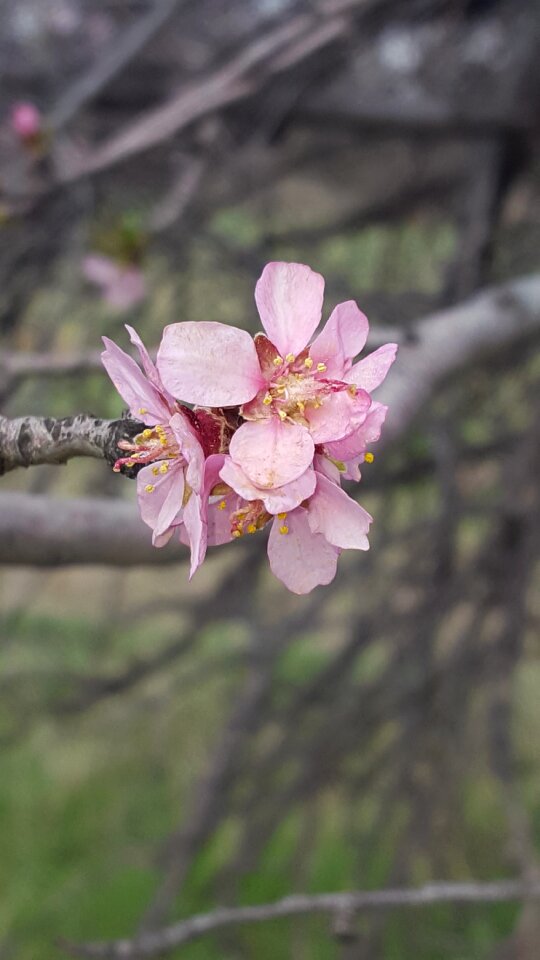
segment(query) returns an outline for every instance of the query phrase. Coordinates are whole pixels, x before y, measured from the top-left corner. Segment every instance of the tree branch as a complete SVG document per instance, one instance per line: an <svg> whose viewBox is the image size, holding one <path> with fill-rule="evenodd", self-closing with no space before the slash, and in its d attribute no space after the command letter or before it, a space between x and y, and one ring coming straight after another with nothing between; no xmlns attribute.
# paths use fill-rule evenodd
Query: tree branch
<svg viewBox="0 0 540 960"><path fill-rule="evenodd" d="M377 394L377 399L389 405L389 412L383 435L383 442L388 443L402 435L418 412L433 394L437 386L457 371L508 346L540 333L540 273L488 289L454 307L440 311L412 325L410 329L411 342L402 346L396 363L386 381Z"/></svg>
<svg viewBox="0 0 540 960"><path fill-rule="evenodd" d="M112 466L119 455L118 442L123 439L129 440L143 429L144 425L134 420L124 419L110 421L83 414L59 419L30 416L12 419L0 416L0 476L15 468L41 464L62 464L75 457L105 458Z"/></svg>
<svg viewBox="0 0 540 960"><path fill-rule="evenodd" d="M346 16L321 13L313 16L300 14L261 35L242 49L225 64L217 67L187 89L183 88L169 101L146 113L112 137L78 164L58 174L58 182L68 183L90 174L98 173L168 140L195 121L246 98L262 88L272 76L292 67L310 56L319 49L346 35L351 20ZM351 0L351 7L359 5L361 0Z"/></svg>
<svg viewBox="0 0 540 960"><path fill-rule="evenodd" d="M246 907L217 909L207 914L200 914L160 930L143 934L136 940L121 940L108 943L93 943L78 945L65 942L61 944L72 956L100 960L133 960L158 956L212 932L234 925L267 921L272 919L311 914L353 912L369 909L427 906L438 903L486 903L540 898L540 884L526 884L520 881L507 880L493 883L433 883L417 889L394 889L310 895L293 895L273 903Z"/></svg>
<svg viewBox="0 0 540 960"><path fill-rule="evenodd" d="M161 0L143 17L135 21L120 37L116 36L103 55L98 61L93 63L87 72L65 91L47 117L47 127L55 131L64 126L76 115L83 106L97 96L144 48L175 12L181 0Z"/></svg>
<svg viewBox="0 0 540 960"><path fill-rule="evenodd" d="M175 542L156 550L151 544L150 532L131 503L116 499L83 498L79 499L56 500L48 496L17 493L0 494L0 564L54 567L72 564L102 564L123 567L152 564L170 564L187 558L186 548Z"/></svg>

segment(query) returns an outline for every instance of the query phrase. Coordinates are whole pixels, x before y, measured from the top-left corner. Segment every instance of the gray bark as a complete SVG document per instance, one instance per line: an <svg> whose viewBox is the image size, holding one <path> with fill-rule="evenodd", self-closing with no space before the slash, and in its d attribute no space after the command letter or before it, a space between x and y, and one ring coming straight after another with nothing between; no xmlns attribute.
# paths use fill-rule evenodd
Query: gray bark
<svg viewBox="0 0 540 960"><path fill-rule="evenodd" d="M16 468L42 464L62 464L75 457L104 458L112 465L120 455L117 443L123 439L130 439L144 428L138 421L126 419L108 421L84 414L59 419L30 416L12 419L0 416L0 475Z"/></svg>

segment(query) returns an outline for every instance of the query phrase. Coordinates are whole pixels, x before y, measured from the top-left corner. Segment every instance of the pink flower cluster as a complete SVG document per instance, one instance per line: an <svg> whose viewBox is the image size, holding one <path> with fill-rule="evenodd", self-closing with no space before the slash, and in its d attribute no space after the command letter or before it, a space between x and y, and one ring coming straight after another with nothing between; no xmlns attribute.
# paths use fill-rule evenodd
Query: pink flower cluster
<svg viewBox="0 0 540 960"><path fill-rule="evenodd" d="M104 301L115 311L122 312L134 307L146 297L147 291L145 278L141 269L133 264L122 264L107 256L95 252L84 257L81 264L84 277L100 289Z"/></svg>
<svg viewBox="0 0 540 960"><path fill-rule="evenodd" d="M397 344L387 344L354 364L367 339L368 321L352 300L338 305L318 336L313 337L321 318L325 280L306 266L293 263L269 263L256 284L255 298L264 331L253 338L246 331L215 322L179 322L165 327L155 366L134 329L127 327L132 342L138 349L143 370L113 342L105 338L104 367L134 416L147 426L131 443L125 442L115 470L138 467L137 484L141 516L153 532L153 544L161 547L176 533L191 548L191 576L203 561L208 546L221 544L271 525L267 551L272 572L292 591L301 595L334 579L340 551L349 548L367 550L371 516L341 489L341 479L360 480L360 464L373 458L367 448L379 438L388 408L370 397L395 359Z"/></svg>

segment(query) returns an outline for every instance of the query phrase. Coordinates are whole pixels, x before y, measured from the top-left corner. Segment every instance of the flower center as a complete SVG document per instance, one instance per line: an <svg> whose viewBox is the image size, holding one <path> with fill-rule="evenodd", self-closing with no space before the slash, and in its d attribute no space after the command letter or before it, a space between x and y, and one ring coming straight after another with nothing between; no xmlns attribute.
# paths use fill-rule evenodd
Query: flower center
<svg viewBox="0 0 540 960"><path fill-rule="evenodd" d="M356 386L324 377L327 367L324 362L315 363L305 352L298 357L290 354L284 359L277 357L274 365L279 368L271 379L266 392L260 395L263 404L270 412L278 415L281 420L292 420L304 423L306 407L319 408L324 402L325 398L334 393L347 390L353 397L356 393Z"/></svg>
<svg viewBox="0 0 540 960"><path fill-rule="evenodd" d="M122 467L131 468L137 466L143 466L158 460L163 461L175 459L182 455L179 442L170 427L162 425L157 425L153 427L148 427L135 437L133 442L123 440L118 443L119 448L125 451L128 455L120 458L116 461L113 468L114 472L120 472ZM165 462L155 469L159 472L166 473L169 465Z"/></svg>
<svg viewBox="0 0 540 960"><path fill-rule="evenodd" d="M230 518L231 522L231 533L234 538L238 538L242 536L246 533L253 534L264 527L271 520L271 516L266 510L262 501L250 501L242 508L233 512Z"/></svg>

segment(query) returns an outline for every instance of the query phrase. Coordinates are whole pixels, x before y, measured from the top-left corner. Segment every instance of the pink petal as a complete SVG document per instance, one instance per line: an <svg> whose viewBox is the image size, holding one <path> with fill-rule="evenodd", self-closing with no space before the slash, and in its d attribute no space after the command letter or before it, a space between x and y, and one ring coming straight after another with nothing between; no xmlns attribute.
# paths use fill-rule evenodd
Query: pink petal
<svg viewBox="0 0 540 960"><path fill-rule="evenodd" d="M202 563L205 557L207 544L207 528L201 514L201 505L200 498L194 493L192 493L184 508L182 517L185 529L188 536L191 552L191 561L189 579L191 579L198 568Z"/></svg>
<svg viewBox="0 0 540 960"><path fill-rule="evenodd" d="M297 594L307 594L316 586L330 583L336 573L339 550L328 543L322 535L313 533L309 525L307 511L300 507L288 514L285 522L277 518L273 523L268 542L268 556L272 572L288 589ZM279 531L286 524L289 533L283 534Z"/></svg>
<svg viewBox="0 0 540 960"><path fill-rule="evenodd" d="M219 474L225 460L224 455L219 454L209 456L204 465L204 480L201 495L201 515L205 533L206 544L212 546L228 542L232 539L230 519L230 513L236 508L237 496L231 493L225 497L221 497L214 503L209 503L212 489L220 480ZM226 503L226 509L219 509L218 505L225 499Z"/></svg>
<svg viewBox="0 0 540 960"><path fill-rule="evenodd" d="M204 406L236 406L248 401L266 384L261 373L253 338L246 331L220 323L203 321L178 323L165 327L157 359L157 367L162 380L168 390L179 399Z"/></svg>
<svg viewBox="0 0 540 960"><path fill-rule="evenodd" d="M317 408L307 406L305 416L308 421L310 434L316 444L337 440L349 434L355 430L364 422L371 405L371 397L364 391L358 391L354 398L345 390L331 394L323 399L321 406Z"/></svg>
<svg viewBox="0 0 540 960"><path fill-rule="evenodd" d="M364 550L369 549L368 532L372 517L338 486L320 473L317 477L317 488L308 505L308 519L310 528L313 533L322 534L329 543L342 549L350 548Z"/></svg>
<svg viewBox="0 0 540 960"><path fill-rule="evenodd" d="M163 460L146 466L140 470L137 476L137 491L140 511L143 521L152 528L155 538L159 537L171 526L181 511L184 491L184 469L180 462L168 461ZM161 473L160 468L164 463L167 467L167 472Z"/></svg>
<svg viewBox="0 0 540 960"><path fill-rule="evenodd" d="M131 343L137 348L143 369L146 376L156 387L162 393L167 394L167 398L171 404L171 410L174 406L174 399L165 389L162 383L155 365L139 335L134 328L125 323L125 329L127 330Z"/></svg>
<svg viewBox="0 0 540 960"><path fill-rule="evenodd" d="M314 460L314 468L316 472L322 474L334 483L340 485L342 473L333 461L329 457L322 454L316 454Z"/></svg>
<svg viewBox="0 0 540 960"><path fill-rule="evenodd" d="M297 355L303 350L320 322L324 291L324 278L303 264L275 262L266 266L256 286L255 299L263 326L270 340L277 348L283 357L290 353Z"/></svg>
<svg viewBox="0 0 540 960"><path fill-rule="evenodd" d="M363 454L353 459L345 462L345 470L342 475L343 479L350 480L360 483L361 477L360 465L364 463L364 456Z"/></svg>
<svg viewBox="0 0 540 960"><path fill-rule="evenodd" d="M180 447L182 455L187 462L186 479L190 487L200 494L203 485L204 465L204 452L195 429L190 422L185 414L178 412L170 418L169 424L175 435Z"/></svg>
<svg viewBox="0 0 540 960"><path fill-rule="evenodd" d="M205 464L205 476L203 492L203 512L207 503L205 518L207 526L207 542L209 546L219 545L228 542L232 539L230 515L240 507L241 501L232 489L222 496L216 496L214 502L209 503L208 499L212 494L212 490L216 484L221 482L220 472L225 462L229 458L219 454L208 457ZM220 506L223 502L226 504L224 509Z"/></svg>
<svg viewBox="0 0 540 960"><path fill-rule="evenodd" d="M371 393L375 389L382 383L396 357L398 344L390 343L381 347L353 366L345 378L347 382L354 383L359 387Z"/></svg>
<svg viewBox="0 0 540 960"><path fill-rule="evenodd" d="M388 407L374 400L368 414L363 424L351 434L338 441L325 443L326 451L333 459L346 462L355 458L364 453L368 446L378 440L387 414Z"/></svg>
<svg viewBox="0 0 540 960"><path fill-rule="evenodd" d="M121 396L127 404L133 416L147 424L167 423L170 416L170 410L158 389L147 379L133 359L107 337L102 337L106 350L102 353L101 358L109 376Z"/></svg>
<svg viewBox="0 0 540 960"><path fill-rule="evenodd" d="M187 423L189 430L184 433L185 441L182 447L183 454L190 460L186 473L186 478L193 490L184 508L182 516L183 523L180 532L181 542L189 545L191 550L190 580L204 560L208 546L226 542L231 539L229 526L229 536L220 540L216 527L217 518L208 501L212 489L219 480L219 472L224 460L224 455L211 455L205 462L201 447L197 440L189 435L193 428ZM197 470L197 476L190 476L190 470ZM175 423L175 434L179 429L179 424ZM189 445L195 439L195 446ZM177 419L173 416L171 424ZM225 532L220 528L220 535Z"/></svg>
<svg viewBox="0 0 540 960"><path fill-rule="evenodd" d="M265 490L252 483L242 469L230 457L226 457L220 473L221 479L226 483L239 495L247 501L262 500L268 513L275 514L292 510L298 506L314 492L316 484L315 471L310 467L297 479L280 487L269 490Z"/></svg>
<svg viewBox="0 0 540 960"><path fill-rule="evenodd" d="M231 523L230 516L233 511L239 508L237 498L222 498L221 501L208 505L207 516L207 542L208 546L215 546L225 544L232 540ZM218 505L225 499L227 504L226 509L221 509Z"/></svg>
<svg viewBox="0 0 540 960"><path fill-rule="evenodd" d="M309 350L310 356L316 363L322 362L326 364L328 378L340 378L344 370L349 369L353 358L357 356L364 347L369 329L369 324L367 318L359 309L356 303L351 300L337 305L319 336L315 339Z"/></svg>
<svg viewBox="0 0 540 960"><path fill-rule="evenodd" d="M180 527L175 526L171 526L162 534L158 536L154 534L152 538L152 543L155 548L160 548L166 545L170 540L173 535Z"/></svg>
<svg viewBox="0 0 540 960"><path fill-rule="evenodd" d="M266 489L281 487L299 478L312 462L314 453L314 444L307 430L301 425L282 422L276 417L271 417L267 420L243 423L233 436L230 445L230 454L233 459L256 486Z"/></svg>

